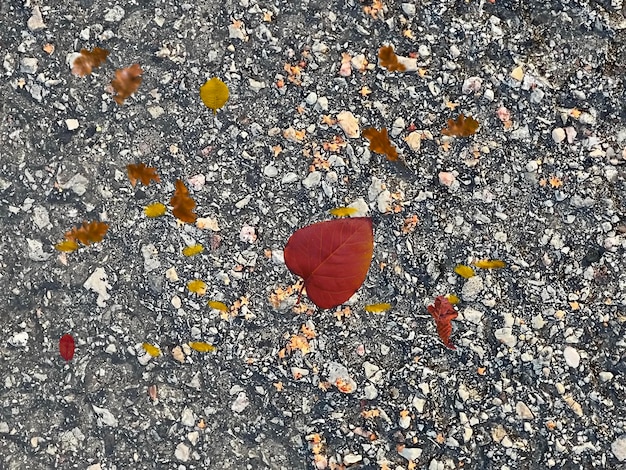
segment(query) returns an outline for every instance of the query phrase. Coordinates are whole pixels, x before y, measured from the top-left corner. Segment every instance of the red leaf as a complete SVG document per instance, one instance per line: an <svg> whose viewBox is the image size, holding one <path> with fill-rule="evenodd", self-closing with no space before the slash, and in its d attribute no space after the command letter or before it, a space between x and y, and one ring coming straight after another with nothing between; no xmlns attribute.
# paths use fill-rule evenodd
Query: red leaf
<svg viewBox="0 0 626 470"><path fill-rule="evenodd" d="M72 360L75 350L75 342L73 337L69 334L65 334L60 338L59 343L59 347L60 355L67 361Z"/></svg>
<svg viewBox="0 0 626 470"><path fill-rule="evenodd" d="M373 236L372 219L368 217L339 219L316 223L298 230L290 237L284 250L285 263L291 272L303 278L307 294L313 303L323 309L333 308L347 301L359 288L365 280L371 262L373 251Z"/></svg>
<svg viewBox="0 0 626 470"><path fill-rule="evenodd" d="M445 346L451 349L457 349L450 341L450 336L452 332L452 328L451 321L457 317L458 313L445 296L439 296L435 298L434 305L430 305L427 307L428 311L434 318L436 325L438 334Z"/></svg>

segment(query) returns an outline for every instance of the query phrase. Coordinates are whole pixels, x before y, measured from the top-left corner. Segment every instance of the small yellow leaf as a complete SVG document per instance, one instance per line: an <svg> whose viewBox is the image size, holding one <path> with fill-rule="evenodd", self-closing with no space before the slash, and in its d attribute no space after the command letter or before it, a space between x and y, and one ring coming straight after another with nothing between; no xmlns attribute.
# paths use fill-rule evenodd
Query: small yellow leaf
<svg viewBox="0 0 626 470"><path fill-rule="evenodd" d="M474 271L471 267L464 265L459 264L454 268L454 272L462 277L466 279L473 277L475 275Z"/></svg>
<svg viewBox="0 0 626 470"><path fill-rule="evenodd" d="M151 344L144 342L142 345L145 350L150 356L154 357L158 357L161 353L160 349L157 347Z"/></svg>
<svg viewBox="0 0 626 470"><path fill-rule="evenodd" d="M208 343L204 342L189 342L189 347L196 351L204 353L205 352L211 352L216 350L216 347Z"/></svg>
<svg viewBox="0 0 626 470"><path fill-rule="evenodd" d="M350 216L358 212L357 208L351 207L339 207L329 210L330 214L334 216L341 217L345 217Z"/></svg>
<svg viewBox="0 0 626 470"><path fill-rule="evenodd" d="M392 307L390 303L373 303L375 304L370 304L365 306L364 309L366 312L375 313L382 313L389 310Z"/></svg>
<svg viewBox="0 0 626 470"><path fill-rule="evenodd" d="M194 256L201 253L204 249L203 245L198 244L188 246L183 249L182 252L184 256L189 257Z"/></svg>
<svg viewBox="0 0 626 470"><path fill-rule="evenodd" d="M507 265L504 261L495 259L494 260L490 259L482 259L484 260L479 260L472 263L475 266L482 269L496 269L503 268Z"/></svg>
<svg viewBox="0 0 626 470"><path fill-rule="evenodd" d="M455 305L461 302L458 296L454 294L447 294L445 297L450 303L451 304Z"/></svg>
<svg viewBox="0 0 626 470"><path fill-rule="evenodd" d="M152 218L160 217L166 213L166 206L160 202L156 202L145 207L144 212L147 217Z"/></svg>
<svg viewBox="0 0 626 470"><path fill-rule="evenodd" d="M216 114L217 109L222 108L229 98L229 90L226 84L218 78L214 77L200 87L200 96L204 104Z"/></svg>
<svg viewBox="0 0 626 470"><path fill-rule="evenodd" d="M218 301L212 300L208 302L208 306L212 308L221 311L226 312L228 311L228 307L225 303Z"/></svg>
<svg viewBox="0 0 626 470"><path fill-rule="evenodd" d="M55 247L58 251L67 252L72 252L78 249L78 244L76 241L72 240L67 240L67 239L56 244Z"/></svg>
<svg viewBox="0 0 626 470"><path fill-rule="evenodd" d="M195 293L201 296L205 294L207 289L207 287L206 283L201 280L197 279L188 282L187 287L190 292Z"/></svg>

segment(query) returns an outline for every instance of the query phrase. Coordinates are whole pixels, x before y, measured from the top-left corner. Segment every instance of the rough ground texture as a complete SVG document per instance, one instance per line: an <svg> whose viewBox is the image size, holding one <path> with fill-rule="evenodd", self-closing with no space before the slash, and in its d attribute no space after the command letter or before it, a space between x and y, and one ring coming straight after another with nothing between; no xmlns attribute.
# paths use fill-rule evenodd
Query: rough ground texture
<svg viewBox="0 0 626 470"><path fill-rule="evenodd" d="M626 116L625 107L626 23L622 1L385 1L383 10L356 2L231 0L195 2L5 1L0 2L0 225L0 467L4 469L88 468L97 469L205 468L226 469L442 469L624 468L626 464L626 326L625 212ZM351 204L374 217L375 245L371 269L363 286L345 307L320 312L304 297L297 306L296 278L285 267L281 252L290 234L302 226L329 218L328 209ZM177 178L184 180L210 228L178 223L171 215L149 220L142 211L149 202L169 202ZM405 164L371 152L363 136L349 137L335 120L342 111L352 111L361 129L386 127ZM454 293L461 298L452 336L455 351L443 347L426 307L436 296ZM66 231L87 219L111 224L104 241L65 255L53 249ZM139 91L118 106L108 88L116 69L139 63L145 72ZM72 76L66 56L95 45L111 51L107 61L86 78ZM199 86L215 75L230 87L230 101L214 116L199 99ZM417 58L418 71L390 72L377 65L377 52L387 43L401 56ZM480 122L478 133L465 139L441 136L447 121L462 112ZM125 166L139 161L158 168L161 183L131 188ZM505 260L506 269L478 270L468 281L454 273L454 266L485 258ZM66 332L76 337L77 353L67 364L59 355L58 340ZM185 284L196 277L208 283L205 297L190 293ZM186 259L180 249L196 242L206 246L203 254ZM216 344L213 354L191 351L189 340ZM364 305L390 301L391 311L368 314ZM159 345L162 356L147 356L141 343ZM207 300L224 301L229 312L209 308Z"/></svg>

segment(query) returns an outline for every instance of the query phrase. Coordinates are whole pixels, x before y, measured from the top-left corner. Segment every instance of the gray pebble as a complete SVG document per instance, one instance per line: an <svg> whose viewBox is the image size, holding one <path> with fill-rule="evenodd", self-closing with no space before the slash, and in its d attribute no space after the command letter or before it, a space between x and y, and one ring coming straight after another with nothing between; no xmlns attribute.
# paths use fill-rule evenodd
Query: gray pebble
<svg viewBox="0 0 626 470"><path fill-rule="evenodd" d="M36 74L38 67L38 59L30 57L23 57L20 62L20 72L28 74Z"/></svg>
<svg viewBox="0 0 626 470"><path fill-rule="evenodd" d="M462 297L464 301L472 301L476 299L479 294L483 289L483 279L479 276L473 276L466 281L462 289Z"/></svg>

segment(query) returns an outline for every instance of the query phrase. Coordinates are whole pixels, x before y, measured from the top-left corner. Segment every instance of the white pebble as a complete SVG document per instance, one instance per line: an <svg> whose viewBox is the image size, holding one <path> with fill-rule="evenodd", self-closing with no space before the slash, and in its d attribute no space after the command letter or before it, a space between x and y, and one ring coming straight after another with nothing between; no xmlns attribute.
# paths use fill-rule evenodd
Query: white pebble
<svg viewBox="0 0 626 470"><path fill-rule="evenodd" d="M420 457L422 453L422 449L418 448L413 448L405 447L397 453L409 461L417 461Z"/></svg>
<svg viewBox="0 0 626 470"><path fill-rule="evenodd" d="M79 121L76 119L66 119L65 121L67 129L71 131L72 131L78 128L79 126Z"/></svg>
<svg viewBox="0 0 626 470"><path fill-rule="evenodd" d="M12 336L8 341L12 346L17 347L24 347L27 345L28 339L29 337L28 332L24 331L13 334Z"/></svg>
<svg viewBox="0 0 626 470"><path fill-rule="evenodd" d="M241 413L249 404L250 403L248 398L245 392L241 391L242 392L239 392L237 397L231 406L232 411L236 412L237 413Z"/></svg>
<svg viewBox="0 0 626 470"><path fill-rule="evenodd" d="M190 454L190 448L184 443L179 443L176 448L175 451L175 457L179 460L183 462L187 462L189 460Z"/></svg>
<svg viewBox="0 0 626 470"><path fill-rule="evenodd" d="M566 137L566 133L564 129L562 128L556 128L552 130L552 138L555 143L559 143L563 141Z"/></svg>
<svg viewBox="0 0 626 470"><path fill-rule="evenodd" d="M519 400L516 404L516 411L517 415L520 419L524 419L529 420L534 419L534 416L532 412L529 408L524 402L520 401Z"/></svg>
<svg viewBox="0 0 626 470"><path fill-rule="evenodd" d="M626 433L617 438L611 445L611 450L614 456L620 461L626 461Z"/></svg>
<svg viewBox="0 0 626 470"><path fill-rule="evenodd" d="M576 368L580 365L580 356L577 350L572 347L568 346L563 351L564 358L566 363L569 367Z"/></svg>
<svg viewBox="0 0 626 470"><path fill-rule="evenodd" d="M474 76L465 79L462 86L462 90L463 94L467 94L474 93L479 91L482 85L482 78Z"/></svg>
<svg viewBox="0 0 626 470"><path fill-rule="evenodd" d="M462 289L462 297L464 301L472 301L476 299L479 294L483 289L483 279L479 276L473 276L466 281Z"/></svg>
<svg viewBox="0 0 626 470"><path fill-rule="evenodd" d="M312 171L302 182L303 186L308 189L311 189L318 186L321 182L322 175L321 172L317 171Z"/></svg>
<svg viewBox="0 0 626 470"><path fill-rule="evenodd" d="M181 423L183 426L192 427L195 425L195 416L193 411L189 408L185 408L182 413L181 418Z"/></svg>

